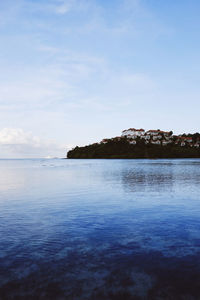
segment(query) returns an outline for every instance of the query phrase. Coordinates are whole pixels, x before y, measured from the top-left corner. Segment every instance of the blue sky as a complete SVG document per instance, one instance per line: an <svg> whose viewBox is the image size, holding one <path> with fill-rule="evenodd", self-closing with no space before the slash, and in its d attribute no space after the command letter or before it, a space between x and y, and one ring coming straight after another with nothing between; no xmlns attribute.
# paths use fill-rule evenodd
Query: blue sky
<svg viewBox="0 0 200 300"><path fill-rule="evenodd" d="M171 0L165 1L147 0L8 0L0 2L0 104L1 113L0 122L0 157L38 157L50 155L55 156L65 156L66 148L95 142L107 137L119 136L122 130L132 127L150 129L172 130L176 133L200 131L199 124L200 98L200 18L200 1Z"/></svg>

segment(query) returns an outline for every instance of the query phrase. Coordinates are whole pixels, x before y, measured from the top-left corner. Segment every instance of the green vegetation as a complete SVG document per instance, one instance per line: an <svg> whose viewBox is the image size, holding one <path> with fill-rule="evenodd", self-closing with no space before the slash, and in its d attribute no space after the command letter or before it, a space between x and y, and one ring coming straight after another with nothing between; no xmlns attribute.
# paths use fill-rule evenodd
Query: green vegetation
<svg viewBox="0 0 200 300"><path fill-rule="evenodd" d="M130 144L127 138L125 137L119 139L110 139L105 143L95 143L87 146L81 147L76 147L67 153L67 158L79 159L77 158L86 159L92 158L95 159L99 158L112 159L119 158L123 159L144 158L200 158L200 148L191 147L187 145L183 147L174 143L163 146L161 145L149 144L145 144L144 140L138 139L136 145Z"/></svg>

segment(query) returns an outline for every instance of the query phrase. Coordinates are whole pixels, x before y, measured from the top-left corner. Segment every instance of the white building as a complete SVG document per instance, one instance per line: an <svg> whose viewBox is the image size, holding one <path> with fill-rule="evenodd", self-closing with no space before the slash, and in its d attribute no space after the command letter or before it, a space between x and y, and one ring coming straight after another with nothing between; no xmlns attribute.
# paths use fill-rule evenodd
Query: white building
<svg viewBox="0 0 200 300"><path fill-rule="evenodd" d="M138 143L134 140L129 141L130 144L134 144Z"/></svg>
<svg viewBox="0 0 200 300"><path fill-rule="evenodd" d="M162 145L166 145L172 143L172 141L162 141Z"/></svg>
<svg viewBox="0 0 200 300"><path fill-rule="evenodd" d="M155 136L159 135L160 131L161 130L150 130L146 132L146 134L151 136Z"/></svg>
<svg viewBox="0 0 200 300"><path fill-rule="evenodd" d="M153 135L153 140L157 140L160 139L158 140L162 139L162 136L160 135Z"/></svg>
<svg viewBox="0 0 200 300"><path fill-rule="evenodd" d="M153 141L150 143L155 144L159 144L160 146L161 142L162 141L156 140L158 141Z"/></svg>
<svg viewBox="0 0 200 300"><path fill-rule="evenodd" d="M122 136L130 137L134 138L143 136L145 132L145 130L143 129L139 129L132 128L122 131Z"/></svg>
<svg viewBox="0 0 200 300"><path fill-rule="evenodd" d="M146 134L145 136L145 140L150 140L151 138L151 136Z"/></svg>
<svg viewBox="0 0 200 300"><path fill-rule="evenodd" d="M163 134L164 137L169 137L170 136L170 132L163 131L159 130L150 130L145 133L152 136L159 136L161 139Z"/></svg>

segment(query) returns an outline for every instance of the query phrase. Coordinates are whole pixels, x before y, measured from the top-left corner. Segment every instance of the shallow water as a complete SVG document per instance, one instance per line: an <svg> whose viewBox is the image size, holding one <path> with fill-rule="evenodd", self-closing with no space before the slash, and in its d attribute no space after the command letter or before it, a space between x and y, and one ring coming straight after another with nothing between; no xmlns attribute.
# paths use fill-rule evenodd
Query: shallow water
<svg viewBox="0 0 200 300"><path fill-rule="evenodd" d="M200 160L195 159L175 160L98 160L30 159L28 160L0 160L0 299L157 299L200 299Z"/></svg>

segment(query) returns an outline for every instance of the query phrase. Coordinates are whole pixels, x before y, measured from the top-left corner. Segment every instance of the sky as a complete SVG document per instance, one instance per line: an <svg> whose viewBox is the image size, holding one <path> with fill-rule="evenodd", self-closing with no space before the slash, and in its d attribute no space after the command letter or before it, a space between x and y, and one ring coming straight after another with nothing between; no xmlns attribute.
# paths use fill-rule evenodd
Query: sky
<svg viewBox="0 0 200 300"><path fill-rule="evenodd" d="M176 134L200 131L199 121L200 101L200 0L56 0L0 0L0 158L41 157L52 156L65 157L66 151L77 145L86 145L103 139L121 135L121 131L131 127L149 129L173 130Z"/></svg>

